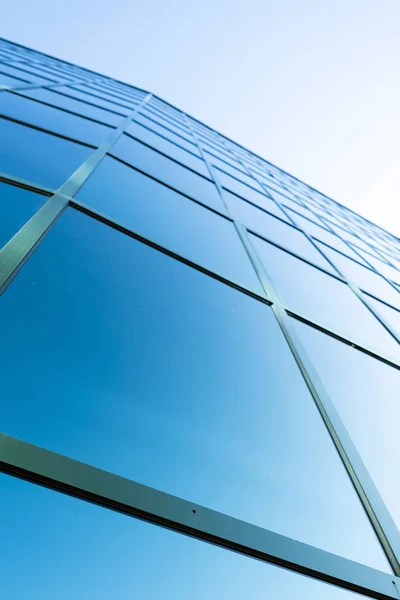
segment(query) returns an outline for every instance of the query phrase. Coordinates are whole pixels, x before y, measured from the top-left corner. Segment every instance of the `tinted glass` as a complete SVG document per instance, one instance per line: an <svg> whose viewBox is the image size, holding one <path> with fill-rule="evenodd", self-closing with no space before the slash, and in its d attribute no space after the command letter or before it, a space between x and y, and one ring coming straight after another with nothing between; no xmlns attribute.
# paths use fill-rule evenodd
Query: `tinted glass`
<svg viewBox="0 0 400 600"><path fill-rule="evenodd" d="M360 503L270 308L264 304L71 209L64 213L0 299L1 351L3 398L1 420L4 432L215 509L368 564L387 568Z"/></svg>
<svg viewBox="0 0 400 600"><path fill-rule="evenodd" d="M33 89L31 90L24 90L24 95L46 102L52 105L70 110L84 116L95 119L110 125L120 125L124 117L119 115L114 114L96 107L72 98L63 94L43 89Z"/></svg>
<svg viewBox="0 0 400 600"><path fill-rule="evenodd" d="M160 125L154 121L141 114L135 116L135 121L143 125L157 133L166 137L190 151L198 154L197 148L194 144L190 142L185 138L173 132L169 129Z"/></svg>
<svg viewBox="0 0 400 600"><path fill-rule="evenodd" d="M382 316L385 321L394 331L400 338L400 311L390 307L383 303L369 296L364 294L364 297L369 304Z"/></svg>
<svg viewBox="0 0 400 600"><path fill-rule="evenodd" d="M78 199L92 206L98 211L108 216L139 234L182 255L240 285L262 295L263 291L232 223L136 170L121 163L110 157L106 157L77 195Z"/></svg>
<svg viewBox="0 0 400 600"><path fill-rule="evenodd" d="M333 262L349 281L354 282L357 286L388 303L400 308L400 295L392 286L381 277L369 269L350 259L326 247L320 246L323 250L324 254Z"/></svg>
<svg viewBox="0 0 400 600"><path fill-rule="evenodd" d="M4 246L14 235L33 215L47 200L47 197L10 185L0 182L0 248Z"/></svg>
<svg viewBox="0 0 400 600"><path fill-rule="evenodd" d="M2 594L10 600L28 599L33 600L86 600L91 597L99 600L139 598L143 600L167 599L180 600L211 600L252 598L252 600L306 598L310 600L363 600L360 596L261 562L126 516L4 475L0 475L1 512L0 522L3 538L7 540L7 550L2 557Z"/></svg>
<svg viewBox="0 0 400 600"><path fill-rule="evenodd" d="M95 105L122 115L126 115L130 113L130 109L113 102L109 102L98 97L95 93L91 94L81 91L81 88L75 87L68 87L64 86L56 89L62 93L72 97Z"/></svg>
<svg viewBox="0 0 400 600"><path fill-rule="evenodd" d="M75 139L84 142L98 146L109 136L112 129L94 122L40 103L15 94L5 92L0 98L0 112L9 117L17 119Z"/></svg>
<svg viewBox="0 0 400 600"><path fill-rule="evenodd" d="M23 81L24 82L41 84L45 85L50 83L49 81L41 77L38 77L20 69L14 68L10 66L6 65L1 65L0 68L1 72L12 77Z"/></svg>
<svg viewBox="0 0 400 600"><path fill-rule="evenodd" d="M203 160L181 148L175 144L169 141L137 123L132 123L129 126L127 131L136 138L142 141L163 153L173 158L183 164L209 178L209 174ZM192 149L196 150L195 145Z"/></svg>
<svg viewBox="0 0 400 600"><path fill-rule="evenodd" d="M251 204L243 200L234 194L226 190L223 190L225 199L232 213L235 217L249 228L262 234L270 228L270 220L267 215L267 219L264 218L265 213ZM285 219L284 213L269 199L266 196L262 207L269 212Z"/></svg>
<svg viewBox="0 0 400 600"><path fill-rule="evenodd" d="M25 81L11 76L7 74L0 72L0 86L18 86L22 85L26 82ZM1 70L1 65L0 68Z"/></svg>
<svg viewBox="0 0 400 600"><path fill-rule="evenodd" d="M330 265L306 237L302 232L291 226L286 224L272 216L264 214L262 221L259 219L258 231L269 240L298 255L329 271L334 271Z"/></svg>
<svg viewBox="0 0 400 600"><path fill-rule="evenodd" d="M218 194L216 187L213 183L161 154L125 135L123 135L112 149L112 153L119 158L126 161L130 164L195 199L220 211L224 210L222 202Z"/></svg>
<svg viewBox="0 0 400 600"><path fill-rule="evenodd" d="M346 427L379 491L399 528L400 526L400 513L398 473L398 458L400 454L400 439L399 432L400 408L398 391L400 387L400 371L393 368L353 348L302 324L296 322L295 326Z"/></svg>
<svg viewBox="0 0 400 600"><path fill-rule="evenodd" d="M399 345L349 288L346 284L252 235L251 240L259 255L272 281L277 292L289 310L302 314L328 328L363 345L374 349L385 356L389 355L399 359Z"/></svg>
<svg viewBox="0 0 400 600"><path fill-rule="evenodd" d="M60 187L63 182L86 160L92 149L78 144L4 119L0 119L0 138L3 142L0 146L0 171L24 179L28 181L54 189Z"/></svg>

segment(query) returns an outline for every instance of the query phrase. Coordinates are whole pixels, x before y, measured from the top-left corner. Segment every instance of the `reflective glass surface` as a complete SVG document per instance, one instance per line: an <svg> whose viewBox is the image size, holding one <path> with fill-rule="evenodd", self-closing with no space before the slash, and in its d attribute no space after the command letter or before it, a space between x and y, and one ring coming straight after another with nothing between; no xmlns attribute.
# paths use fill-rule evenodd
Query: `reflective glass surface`
<svg viewBox="0 0 400 600"><path fill-rule="evenodd" d="M137 233L173 251L230 280L263 296L263 291L235 229L231 222L134 169L110 157L106 157L78 193L77 198Z"/></svg>
<svg viewBox="0 0 400 600"><path fill-rule="evenodd" d="M24 84L26 82L22 79L16 78L4 73L0 72L0 86L19 86ZM0 65L0 71L2 66L3 65Z"/></svg>
<svg viewBox="0 0 400 600"><path fill-rule="evenodd" d="M47 200L47 197L10 185L0 182L0 250L14 235L33 215Z"/></svg>
<svg viewBox="0 0 400 600"><path fill-rule="evenodd" d="M270 229L270 219L265 220L264 216L265 214L262 210L247 202L227 190L223 190L224 197L231 211L231 214L249 228L262 234ZM283 212L269 199L266 196L263 205L263 209L285 220L286 218Z"/></svg>
<svg viewBox="0 0 400 600"><path fill-rule="evenodd" d="M122 121L124 117L121 115L117 115L73 98L67 95L44 89L37 88L37 89L26 90L23 92L26 96L34 98L58 107L65 108L84 116L90 117L110 125L119 125Z"/></svg>
<svg viewBox="0 0 400 600"><path fill-rule="evenodd" d="M114 104L112 97L110 97L110 101L107 101L97 96L94 92L91 94L84 92L81 87L77 86L71 86L69 87L65 86L57 88L59 92L77 99L82 100L100 107L114 112L122 115L126 115L130 112L130 108L121 105L116 102Z"/></svg>
<svg viewBox="0 0 400 600"><path fill-rule="evenodd" d="M0 492L1 500L0 523L3 539L7 539L7 550L2 557L2 594L9 600L28 598L32 600L86 600L91 597L100 600L162 599L171 600L213 600L250 598L254 600L289 600L303 598L310 600L362 600L361 596L191 538L5 475L0 475Z"/></svg>
<svg viewBox="0 0 400 600"><path fill-rule="evenodd" d="M203 160L180 147L157 134L144 127L138 123L131 123L126 131L137 139L144 142L154 148L181 163L198 172L206 177L209 177L209 173ZM193 145L193 149L196 150L196 146Z"/></svg>
<svg viewBox="0 0 400 600"><path fill-rule="evenodd" d="M368 295L364 294L363 296L366 300L383 318L386 324L390 326L399 337L400 339L400 311L390 307L383 303L373 298Z"/></svg>
<svg viewBox="0 0 400 600"><path fill-rule="evenodd" d="M399 345L355 295L346 284L279 249L255 236L250 234L252 242L262 261L275 289L289 310L297 312L338 333L388 356L400 360Z"/></svg>
<svg viewBox="0 0 400 600"><path fill-rule="evenodd" d="M310 357L321 378L366 466L398 527L400 528L400 507L399 498L400 490L398 476L398 458L400 454L400 439L399 432L400 408L398 391L400 387L400 371L353 348L315 330L299 322L292 320Z"/></svg>
<svg viewBox="0 0 400 600"><path fill-rule="evenodd" d="M142 114L135 115L135 122L139 123L150 129L155 132L168 138L175 143L180 145L188 150L197 154L198 153L197 148L193 143L188 141L188 136L183 137L174 132L168 128L160 125L151 119Z"/></svg>
<svg viewBox="0 0 400 600"><path fill-rule="evenodd" d="M195 199L222 212L224 208L215 185L210 181L143 144L125 135L124 134L112 148L112 154L154 177Z"/></svg>
<svg viewBox="0 0 400 600"><path fill-rule="evenodd" d="M67 140L0 118L0 138L2 142L0 146L0 171L53 189L58 188L86 159L93 150L89 148Z"/></svg>
<svg viewBox="0 0 400 600"><path fill-rule="evenodd" d="M376 273L354 261L326 247L320 246L324 253L343 274L347 278L365 291L383 300L388 303L400 308L400 295L392 286Z"/></svg>
<svg viewBox="0 0 400 600"><path fill-rule="evenodd" d="M6 433L270 529L316 546L382 569L388 568L361 505L274 317L270 307L70 208L57 222L0 299L1 349L3 400L1 407L2 430Z"/></svg>
<svg viewBox="0 0 400 600"><path fill-rule="evenodd" d="M6 116L22 121L77 140L83 142L97 146L101 144L110 134L113 130L108 127L66 112L9 92L4 92L0 97L0 112Z"/></svg>

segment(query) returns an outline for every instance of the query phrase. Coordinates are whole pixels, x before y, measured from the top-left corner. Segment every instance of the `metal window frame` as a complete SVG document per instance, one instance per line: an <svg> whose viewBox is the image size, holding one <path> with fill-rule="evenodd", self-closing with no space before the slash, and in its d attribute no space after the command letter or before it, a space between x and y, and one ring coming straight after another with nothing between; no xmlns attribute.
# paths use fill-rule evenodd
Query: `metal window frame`
<svg viewBox="0 0 400 600"><path fill-rule="evenodd" d="M192 136L253 267L267 295L265 299L234 284L125 228L74 199L75 194L104 158L141 109L153 97L148 93L112 133L0 251L0 293L4 291L66 208L70 206L119 230L194 268L231 286L271 306L279 325L321 415L394 572L393 576L275 533L186 501L5 435L0 433L0 471L150 522L288 569L374 598L400 598L400 535L391 517L290 322L291 314L301 320L306 320L281 303L261 262L251 243L247 230L230 212L213 167L208 160L192 125L192 119L182 112ZM53 191L1 173L0 180L48 195ZM236 158L265 191L266 195L285 213L284 207L267 193L267 186L259 181L238 154ZM235 148L241 147L232 143L227 154L236 156ZM309 321L310 326L323 329L318 323ZM295 226L300 231L315 245L307 233ZM339 337L334 332L325 330L330 336ZM216 134L225 145L226 138ZM51 86L35 85L31 87L47 88ZM55 83L51 88L66 84ZM350 340L343 338L346 343L353 344ZM156 96L157 102L164 102ZM355 288L354 293L362 293Z"/></svg>

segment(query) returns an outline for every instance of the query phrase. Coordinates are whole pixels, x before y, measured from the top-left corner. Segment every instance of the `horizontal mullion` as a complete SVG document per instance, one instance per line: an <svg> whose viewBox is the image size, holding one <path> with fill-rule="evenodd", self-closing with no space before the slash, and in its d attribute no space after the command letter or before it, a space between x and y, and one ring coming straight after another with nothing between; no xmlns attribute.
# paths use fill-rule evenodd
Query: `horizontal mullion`
<svg viewBox="0 0 400 600"><path fill-rule="evenodd" d="M395 586L400 580L390 575L273 532L135 482L0 433L0 471L92 503L190 536L293 571L381 600L398 599Z"/></svg>

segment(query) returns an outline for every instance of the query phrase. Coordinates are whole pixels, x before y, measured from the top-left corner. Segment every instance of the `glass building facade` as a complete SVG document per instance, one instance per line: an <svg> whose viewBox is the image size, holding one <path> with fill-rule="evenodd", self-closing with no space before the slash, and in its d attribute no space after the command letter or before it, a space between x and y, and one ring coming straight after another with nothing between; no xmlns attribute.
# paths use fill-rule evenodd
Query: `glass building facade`
<svg viewBox="0 0 400 600"><path fill-rule="evenodd" d="M131 599L303 599L400 598L400 397L400 244L397 238L151 93L4 40L0 44L0 323L1 333L0 470L1 592L9 600Z"/></svg>

